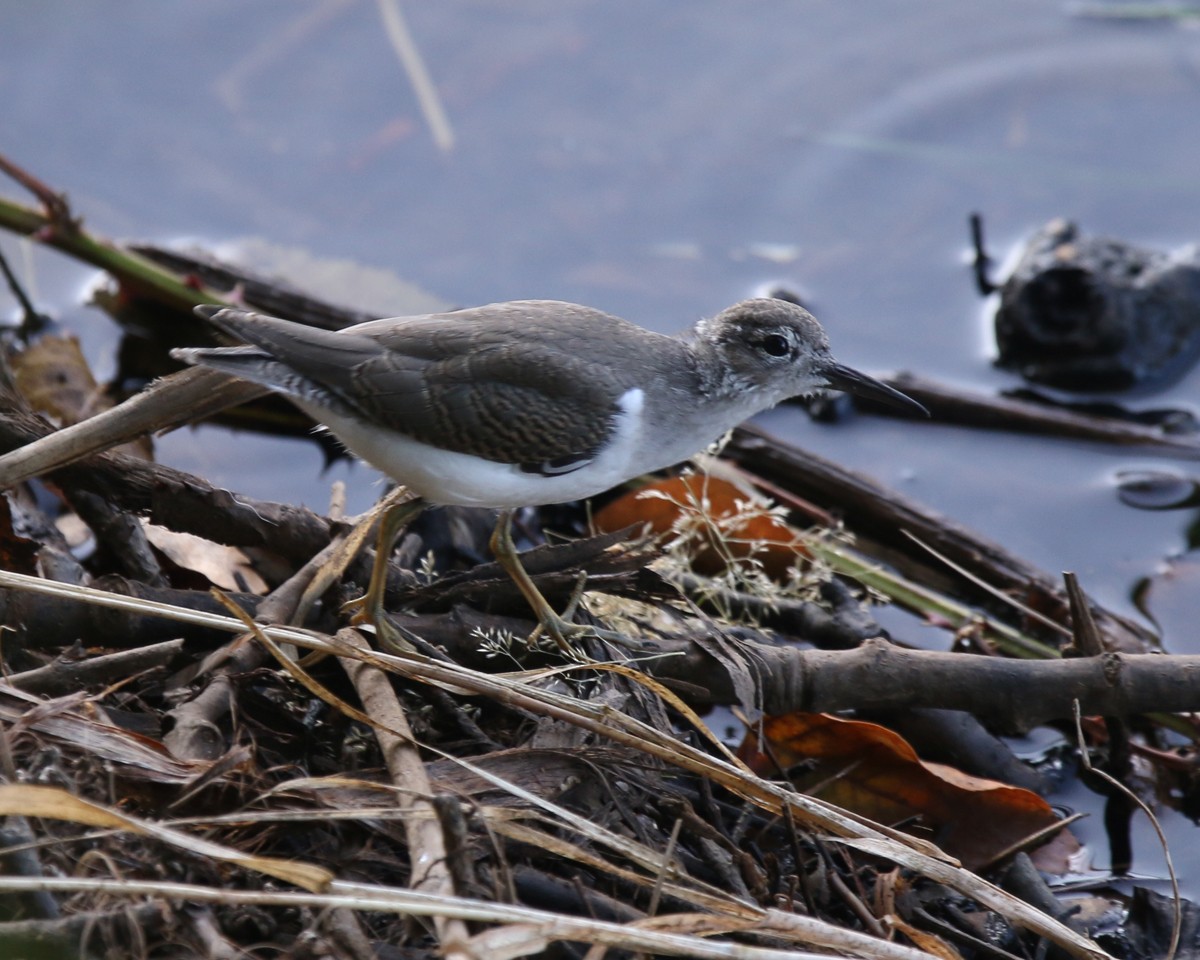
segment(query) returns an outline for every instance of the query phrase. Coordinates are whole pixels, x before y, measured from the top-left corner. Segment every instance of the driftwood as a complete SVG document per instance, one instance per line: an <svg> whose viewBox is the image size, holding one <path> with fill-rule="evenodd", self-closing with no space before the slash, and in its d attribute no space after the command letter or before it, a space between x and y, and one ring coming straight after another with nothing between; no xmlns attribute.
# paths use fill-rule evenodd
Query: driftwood
<svg viewBox="0 0 1200 960"><path fill-rule="evenodd" d="M788 646L744 645L740 653L754 665L764 710L769 713L898 709L918 707L966 711L1003 730L1018 731L1072 716L1076 701L1084 715L1133 716L1152 713L1193 712L1200 708L1200 657L1116 654L1050 661L1039 661L910 650L877 639L847 651L803 650ZM660 679L679 679L693 686L704 677L711 703L738 703L728 666L699 644L676 641L660 644L660 650L681 654L656 660L647 668Z"/></svg>
<svg viewBox="0 0 1200 960"><path fill-rule="evenodd" d="M1174 433L1164 427L1087 414L1015 396L987 395L956 388L910 372L905 372L885 379L887 383L924 404L936 422L976 428L1054 437L1066 440L1080 440L1134 449L1149 454L1200 460L1200 439L1193 433Z"/></svg>

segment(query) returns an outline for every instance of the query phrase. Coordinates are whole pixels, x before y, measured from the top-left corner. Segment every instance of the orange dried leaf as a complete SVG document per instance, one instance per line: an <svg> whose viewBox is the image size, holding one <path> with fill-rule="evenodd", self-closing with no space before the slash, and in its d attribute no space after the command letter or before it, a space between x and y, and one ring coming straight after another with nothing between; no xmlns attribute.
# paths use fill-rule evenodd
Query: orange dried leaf
<svg viewBox="0 0 1200 960"><path fill-rule="evenodd" d="M707 536L709 545L698 551L692 562L693 568L703 575L717 575L725 571L728 555L737 560L753 557L761 563L766 573L775 580L786 580L789 569L799 560L808 556L797 531L781 520L757 511L746 511L743 506L751 495L726 479L700 474L692 474L666 478L631 492L608 504L594 516L594 524L600 532L612 532L630 527L641 528L663 538L673 531L680 519L701 512L715 522L719 522L723 551L713 545L716 532L709 530Z"/></svg>
<svg viewBox="0 0 1200 960"><path fill-rule="evenodd" d="M1059 821L1051 806L1035 793L995 781L971 776L948 766L921 760L903 738L880 725L821 714L794 713L765 719L761 729L767 745L762 749L755 734L746 737L738 756L760 775L778 775L779 769L800 768L792 780L799 789L815 791L826 800L882 823L898 825L916 818L933 833L934 842L970 867L978 867L1031 835Z"/></svg>

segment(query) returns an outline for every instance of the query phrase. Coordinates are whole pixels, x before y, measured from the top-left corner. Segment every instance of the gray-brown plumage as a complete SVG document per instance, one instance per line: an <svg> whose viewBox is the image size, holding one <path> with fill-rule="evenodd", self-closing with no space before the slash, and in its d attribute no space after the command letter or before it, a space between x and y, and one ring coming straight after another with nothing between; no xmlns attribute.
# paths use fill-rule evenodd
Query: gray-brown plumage
<svg viewBox="0 0 1200 960"><path fill-rule="evenodd" d="M782 300L748 300L697 324L689 338L666 337L589 307L555 301L514 301L443 314L372 321L337 332L327 332L233 308L202 307L196 312L250 346L176 351L176 356L258 382L290 397L362 457L433 502L509 506L557 502L593 495L621 481L683 460L749 416L790 396L833 386L916 407L910 399L833 361L823 329L804 309Z"/></svg>
<svg viewBox="0 0 1200 960"><path fill-rule="evenodd" d="M259 314L233 310L203 310L209 320L233 336L255 346L189 352L186 357L370 421L424 442L500 463L520 463L532 471L542 464L568 464L591 459L608 438L619 411L618 398L644 378L646 362L693 380L682 343L586 306L550 301L521 301L434 315L373 321L338 332L322 331Z"/></svg>

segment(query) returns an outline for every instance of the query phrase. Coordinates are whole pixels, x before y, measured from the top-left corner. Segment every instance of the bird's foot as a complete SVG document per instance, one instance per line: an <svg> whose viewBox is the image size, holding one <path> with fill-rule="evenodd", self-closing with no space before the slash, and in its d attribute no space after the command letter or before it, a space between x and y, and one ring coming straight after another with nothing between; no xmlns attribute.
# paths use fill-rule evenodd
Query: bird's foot
<svg viewBox="0 0 1200 960"><path fill-rule="evenodd" d="M538 626L526 642L530 649L537 646L543 634L548 634L563 653L577 660L581 654L569 643L572 639L596 638L625 647L637 648L641 644L636 640L613 631L589 625L575 623L571 620L578 606L587 578L586 572L581 572L563 615L559 615L544 597L520 562L512 538L512 510L505 510L500 513L490 543L493 554L500 565L508 574L526 600L538 620Z"/></svg>
<svg viewBox="0 0 1200 960"><path fill-rule="evenodd" d="M573 659L580 659L580 652L572 642L590 639L598 639L628 649L638 649L643 645L636 638L590 624L579 624L567 620L556 614L542 619L527 640L527 646L532 649L540 644L542 636L549 635L564 654Z"/></svg>
<svg viewBox="0 0 1200 960"><path fill-rule="evenodd" d="M563 653L577 660L580 654L570 641L590 639L597 639L626 648L636 649L641 646L640 641L620 633L590 624L575 623L572 619L581 599L587 577L586 572L581 572L570 600L562 615L558 614L538 591L527 598L538 617L539 623L527 640L528 648L533 649L539 644L543 636L548 635Z"/></svg>
<svg viewBox="0 0 1200 960"><path fill-rule="evenodd" d="M381 598L374 600L369 592L361 597L351 599L342 605L341 610L343 614L349 614L349 623L353 626L369 626L374 628L377 645L383 652L402 654L412 653L416 650L400 630L393 624L383 607Z"/></svg>

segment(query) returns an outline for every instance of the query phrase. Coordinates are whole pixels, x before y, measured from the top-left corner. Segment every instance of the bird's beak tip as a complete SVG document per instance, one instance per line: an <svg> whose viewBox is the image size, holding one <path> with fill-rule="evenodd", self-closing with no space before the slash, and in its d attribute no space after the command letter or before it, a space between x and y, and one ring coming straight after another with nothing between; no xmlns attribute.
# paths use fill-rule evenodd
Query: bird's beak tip
<svg viewBox="0 0 1200 960"><path fill-rule="evenodd" d="M930 417L930 412L925 406L898 390L878 380L849 367L834 363L824 372L830 387L847 393L894 407L926 418Z"/></svg>

